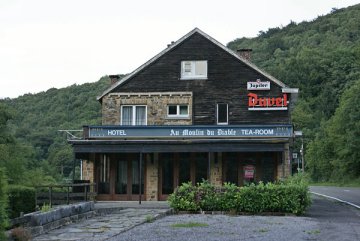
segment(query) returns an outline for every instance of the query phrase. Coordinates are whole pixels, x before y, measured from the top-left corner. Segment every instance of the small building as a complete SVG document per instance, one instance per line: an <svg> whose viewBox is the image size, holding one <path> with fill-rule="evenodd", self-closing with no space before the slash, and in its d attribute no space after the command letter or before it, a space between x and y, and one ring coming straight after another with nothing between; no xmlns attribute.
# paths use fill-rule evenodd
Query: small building
<svg viewBox="0 0 360 241"><path fill-rule="evenodd" d="M83 178L97 183L98 200L139 200L164 200L183 182L197 183L205 179L216 185L221 185L225 182L231 182L241 186L251 182L267 182L277 180L290 175L290 146L293 135L290 113L298 89L291 88L262 70L250 62L250 49L234 52L197 28L171 44L164 50L128 75L121 79L116 76L109 76L113 79L112 85L97 98L102 107L102 126L84 126L83 138L68 141L73 145L76 158L83 160Z"/></svg>

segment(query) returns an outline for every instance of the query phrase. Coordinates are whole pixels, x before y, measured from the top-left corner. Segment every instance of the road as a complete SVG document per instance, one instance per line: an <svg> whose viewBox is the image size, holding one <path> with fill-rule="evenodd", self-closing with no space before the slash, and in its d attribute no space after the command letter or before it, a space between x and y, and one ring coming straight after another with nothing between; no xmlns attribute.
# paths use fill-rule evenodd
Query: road
<svg viewBox="0 0 360 241"><path fill-rule="evenodd" d="M347 202L349 202L358 206L360 206L360 188L344 187L321 186L320 186L310 186L310 191L321 194L337 198Z"/></svg>

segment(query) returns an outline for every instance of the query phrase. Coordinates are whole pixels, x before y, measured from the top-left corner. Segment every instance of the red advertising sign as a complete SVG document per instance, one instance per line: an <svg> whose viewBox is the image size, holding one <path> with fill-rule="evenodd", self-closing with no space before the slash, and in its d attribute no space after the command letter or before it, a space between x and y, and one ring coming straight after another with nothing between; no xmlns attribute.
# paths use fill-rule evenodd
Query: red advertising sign
<svg viewBox="0 0 360 241"><path fill-rule="evenodd" d="M249 93L248 96L248 110L287 110L288 103L287 94L283 94L281 97L258 97L258 95L253 93Z"/></svg>
<svg viewBox="0 0 360 241"><path fill-rule="evenodd" d="M254 177L255 171L255 167L252 165L247 165L245 166L244 167L244 178L247 179L253 179Z"/></svg>

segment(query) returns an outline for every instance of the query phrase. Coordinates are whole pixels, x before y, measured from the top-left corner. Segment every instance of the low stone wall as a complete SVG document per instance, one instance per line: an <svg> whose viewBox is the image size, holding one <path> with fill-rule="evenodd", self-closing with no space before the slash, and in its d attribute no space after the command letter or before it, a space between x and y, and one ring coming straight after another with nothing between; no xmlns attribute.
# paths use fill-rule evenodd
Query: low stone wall
<svg viewBox="0 0 360 241"><path fill-rule="evenodd" d="M22 217L11 220L11 225L13 226L22 225L25 229L30 231L32 237L42 234L67 224L73 222L83 219L87 219L96 215L96 213L94 210L94 202L86 202L74 204L63 206L55 207L51 210L47 212L36 212L27 214ZM10 229L7 234L10 235L11 231Z"/></svg>

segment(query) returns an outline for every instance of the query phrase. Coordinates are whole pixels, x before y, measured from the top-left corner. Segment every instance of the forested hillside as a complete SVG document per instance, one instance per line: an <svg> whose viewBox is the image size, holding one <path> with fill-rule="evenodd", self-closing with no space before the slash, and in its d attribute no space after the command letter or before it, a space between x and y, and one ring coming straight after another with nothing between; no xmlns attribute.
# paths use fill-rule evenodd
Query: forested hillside
<svg viewBox="0 0 360 241"><path fill-rule="evenodd" d="M110 85L110 81L108 77L103 77L98 82L79 85L73 85L66 88L58 89L53 88L41 93L33 94L27 94L14 99L9 99L1 100L0 107L1 115L4 116L2 123L8 123L0 132L6 134L7 140L7 144L0 149L0 166L6 166L10 183L18 183L22 184L31 183L39 181L58 181L71 175L73 170L73 156L71 146L66 143L66 134L58 130L81 130L84 124L91 124L89 125L101 124L101 105L95 98ZM24 172L26 169L31 171Z"/></svg>
<svg viewBox="0 0 360 241"><path fill-rule="evenodd" d="M293 22L285 27L274 28L259 33L258 37L250 39L243 38L232 41L227 45L232 49L253 48L252 61L291 87L296 87L300 89L300 96L293 114L293 121L296 129L304 132L306 139L306 160L307 168L315 180L324 181L330 180L360 178L360 172L360 119L359 108L360 54L360 4L348 8L339 10L333 9L332 13L325 16L321 16L310 22L304 22L297 24Z"/></svg>
<svg viewBox="0 0 360 241"><path fill-rule="evenodd" d="M319 17L311 22L291 23L284 27L273 28L259 33L258 37L237 39L227 45L232 49L253 48L252 61L291 87L300 89L300 95L293 114L293 120L296 130L302 130L305 135L305 148L307 169L314 179L319 181L352 179L360 177L360 103L360 4L344 9L334 10L328 15ZM29 94L13 99L0 100L0 167L6 167L10 183L31 184L42 182L59 181L72 174L72 151L70 146L66 144L66 135L57 130L66 129L81 129L83 124L101 124L100 104L94 98L110 85L109 77L103 77L98 82L81 85L75 85L61 89L52 89L36 94Z"/></svg>

